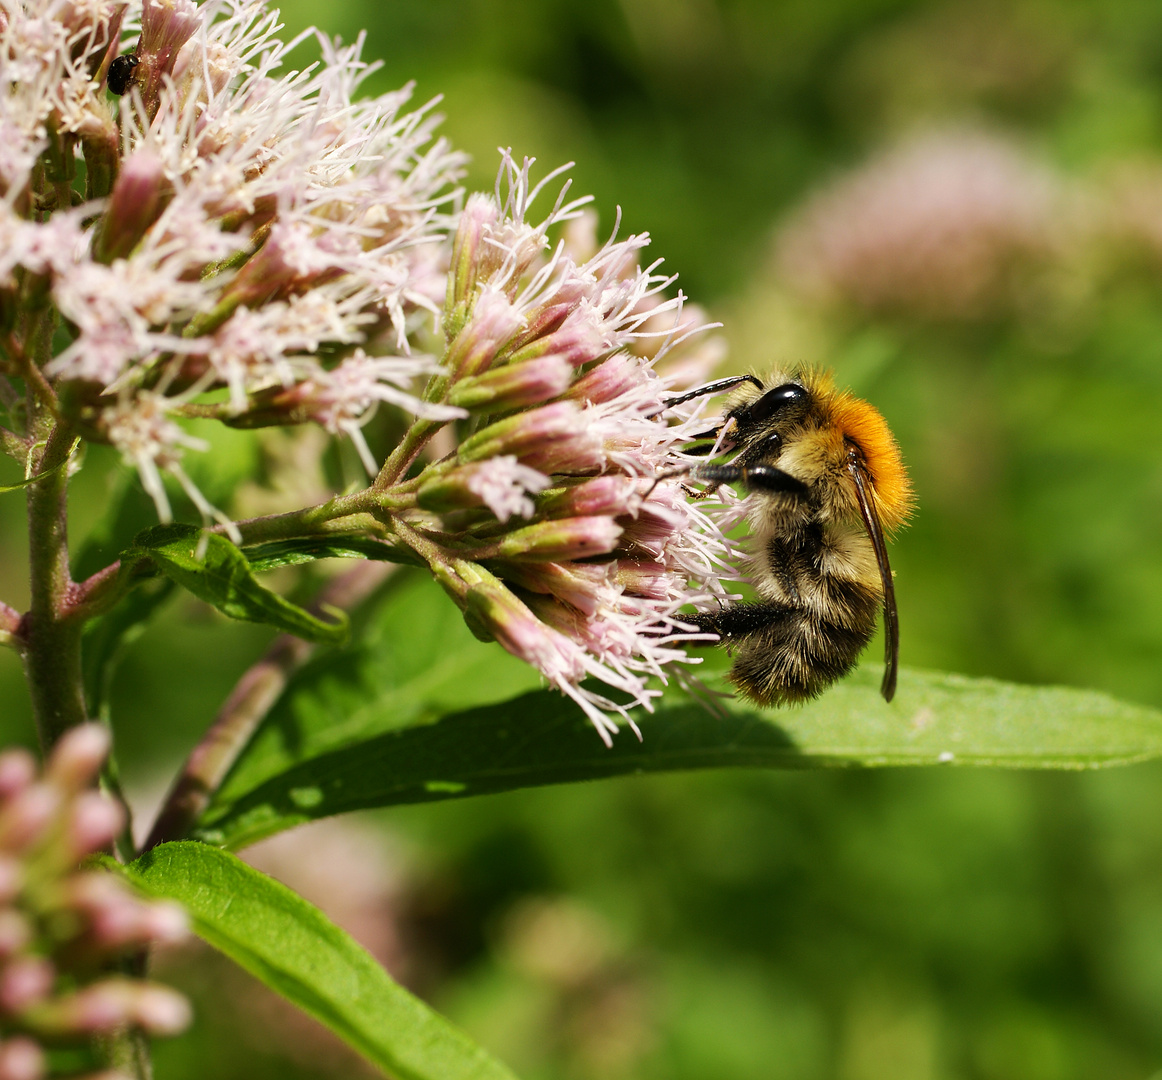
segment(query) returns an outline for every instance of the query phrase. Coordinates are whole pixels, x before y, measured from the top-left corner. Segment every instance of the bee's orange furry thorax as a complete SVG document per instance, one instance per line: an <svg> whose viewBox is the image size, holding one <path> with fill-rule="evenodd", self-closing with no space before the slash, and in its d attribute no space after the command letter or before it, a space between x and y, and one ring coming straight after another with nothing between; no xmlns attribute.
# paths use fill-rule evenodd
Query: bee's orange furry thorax
<svg viewBox="0 0 1162 1080"><path fill-rule="evenodd" d="M877 509L884 528L890 531L902 524L913 510L912 488L895 439L882 415L871 405L844 392L837 392L828 404L833 422L843 432L844 437L856 445L861 453L874 490Z"/></svg>

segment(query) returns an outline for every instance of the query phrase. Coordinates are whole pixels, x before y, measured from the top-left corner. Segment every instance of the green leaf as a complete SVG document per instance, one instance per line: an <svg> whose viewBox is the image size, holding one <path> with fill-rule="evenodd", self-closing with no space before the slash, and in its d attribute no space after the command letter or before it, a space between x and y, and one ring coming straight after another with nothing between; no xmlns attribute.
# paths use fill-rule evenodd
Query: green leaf
<svg viewBox="0 0 1162 1080"><path fill-rule="evenodd" d="M176 900L185 907L199 936L305 1012L321 1022L377 1066L399 1080L513 1080L513 1074L451 1024L393 981L380 964L347 934L296 893L224 851L193 842L177 842L155 848L124 869L127 874L146 894Z"/></svg>
<svg viewBox="0 0 1162 1080"><path fill-rule="evenodd" d="M644 772L719 767L780 768L948 764L1054 768L1079 768L1128 763L1162 755L1162 713L1088 691L1015 685L940 673L904 670L895 702L888 706L877 693L881 671L876 664L857 672L805 707L781 710L761 709L741 699L724 699L717 717L679 690L670 689L654 714L635 714L642 742L626 729L608 750L577 707L555 692L538 691L505 700L521 665L498 648L473 641L454 608L430 583L414 579L371 615L363 641L351 650L319 657L296 675L206 809L195 833L205 841L236 848L304 821L357 809L492 793L527 787ZM723 653L710 649L704 680L711 689L725 691Z"/></svg>
<svg viewBox="0 0 1162 1080"><path fill-rule="evenodd" d="M132 546L122 554L122 574L137 576L160 573L232 618L267 624L310 641L338 643L346 639L348 627L346 617L336 612L337 622L327 623L262 586L255 578L246 556L226 538L189 525L169 524L146 529L135 538Z"/></svg>
<svg viewBox="0 0 1162 1080"><path fill-rule="evenodd" d="M423 565L411 548L397 547L383 541L363 536L348 536L308 537L272 542L247 548L245 554L252 571L258 573L288 565L294 565L326 558L351 558Z"/></svg>
<svg viewBox="0 0 1162 1080"><path fill-rule="evenodd" d="M0 485L0 494L8 493L22 490L58 472L69 464L80 440L75 439L69 454L61 461L53 467L42 472L12 484Z"/></svg>
<svg viewBox="0 0 1162 1080"><path fill-rule="evenodd" d="M481 704L504 701L538 686L541 679L533 669L495 646L476 641L458 610L426 574L400 570L380 599L358 616L352 643L343 650L321 654L292 676L287 690L266 716L227 778L225 790L242 795L297 765L346 746L363 745L380 734L432 723L447 714Z"/></svg>

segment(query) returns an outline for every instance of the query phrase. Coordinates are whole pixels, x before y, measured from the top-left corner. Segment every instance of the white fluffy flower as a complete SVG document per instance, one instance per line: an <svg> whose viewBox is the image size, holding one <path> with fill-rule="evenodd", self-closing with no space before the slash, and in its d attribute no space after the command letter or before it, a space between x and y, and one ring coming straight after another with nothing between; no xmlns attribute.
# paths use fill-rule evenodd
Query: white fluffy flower
<svg viewBox="0 0 1162 1080"><path fill-rule="evenodd" d="M406 112L410 88L358 100L361 83L376 66L361 60L362 39L345 47L315 33L323 62L303 70L285 70L290 44L278 39L278 16L253 0L145 0L143 7L106 0L81 5L63 0L0 0L0 131L6 143L0 170L0 234L11 241L0 256L0 281L22 271L41 276L73 339L39 361L53 382L82 382L91 424L136 463L163 516L167 508L160 472L174 473L182 451L191 448L176 419L196 395L224 387L231 418L262 407L265 422L277 422L264 395L304 383L304 393L286 398L299 421L307 383L316 393L317 419L333 432L353 432L375 402L419 408L409 382L431 366L410 361L411 336L434 308L432 270L448 231L450 201L462 159L434 136L430 106ZM65 171L82 155L88 168L88 194L105 201L72 208L63 185L54 188L58 205L36 220L28 214L28 192L36 159L48 146L59 147ZM112 43L123 25L138 61L132 87L112 113L103 83Z"/></svg>

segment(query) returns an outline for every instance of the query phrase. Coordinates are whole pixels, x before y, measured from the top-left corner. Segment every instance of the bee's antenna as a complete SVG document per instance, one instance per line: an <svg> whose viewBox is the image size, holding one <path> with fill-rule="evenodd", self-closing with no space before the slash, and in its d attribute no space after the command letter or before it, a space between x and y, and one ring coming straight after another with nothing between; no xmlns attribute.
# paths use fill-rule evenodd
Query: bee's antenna
<svg viewBox="0 0 1162 1080"><path fill-rule="evenodd" d="M662 408L646 417L650 419L679 404L702 397L716 395L739 385L744 382L749 382L761 391L764 387L762 382L756 376L747 374L725 378L703 386L674 397L665 399Z"/></svg>

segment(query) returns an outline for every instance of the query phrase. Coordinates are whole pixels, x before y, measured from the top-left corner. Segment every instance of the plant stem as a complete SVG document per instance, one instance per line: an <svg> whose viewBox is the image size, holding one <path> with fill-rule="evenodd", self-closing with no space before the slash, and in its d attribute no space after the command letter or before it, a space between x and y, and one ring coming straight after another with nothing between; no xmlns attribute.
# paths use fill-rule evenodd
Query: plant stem
<svg viewBox="0 0 1162 1080"><path fill-rule="evenodd" d="M242 675L208 731L188 757L157 818L143 850L165 842L185 838L264 717L282 693L292 673L312 656L316 645L286 634L277 637L261 660ZM317 613L326 606L349 609L374 591L396 569L392 564L366 562L335 579L320 594L310 608Z"/></svg>
<svg viewBox="0 0 1162 1080"><path fill-rule="evenodd" d="M99 1048L106 1064L119 1071L113 1074L119 1076L130 1076L138 1080L152 1080L153 1074L151 1055L148 1037L140 1029L132 1028L100 1040ZM140 971L135 973L140 977L144 975L145 965L142 961Z"/></svg>
<svg viewBox="0 0 1162 1080"><path fill-rule="evenodd" d="M52 428L35 471L45 475L26 489L29 525L31 606L20 624L25 666L41 748L46 754L64 732L86 720L82 677L80 624L65 617L73 586L68 563L66 494L68 479L68 468L58 468L71 453L75 436L62 422Z"/></svg>
<svg viewBox="0 0 1162 1080"><path fill-rule="evenodd" d="M19 634L39 741L45 756L64 733L88 719L84 698L81 649L83 620L68 617L75 587L70 576L67 536L67 461L75 445L75 433L61 421L51 429L34 471L41 477L26 490L29 526L30 608L21 621ZM152 1072L148 1043L140 1031L128 1030L110 1036L106 1048L110 1061L138 1080L150 1080Z"/></svg>
<svg viewBox="0 0 1162 1080"><path fill-rule="evenodd" d="M234 523L246 545L305 536L320 536L328 533L356 531L364 522L352 523L349 519L359 515L372 515L379 505L380 499L370 488L350 495L335 497L322 504L296 511L244 520ZM224 532L224 527L218 526L213 531ZM368 517L368 523L375 523Z"/></svg>
<svg viewBox="0 0 1162 1080"><path fill-rule="evenodd" d="M388 457L373 485L373 490L381 492L395 484L403 475L427 442L444 425L445 421L433 421L420 419L411 425L401 442Z"/></svg>

